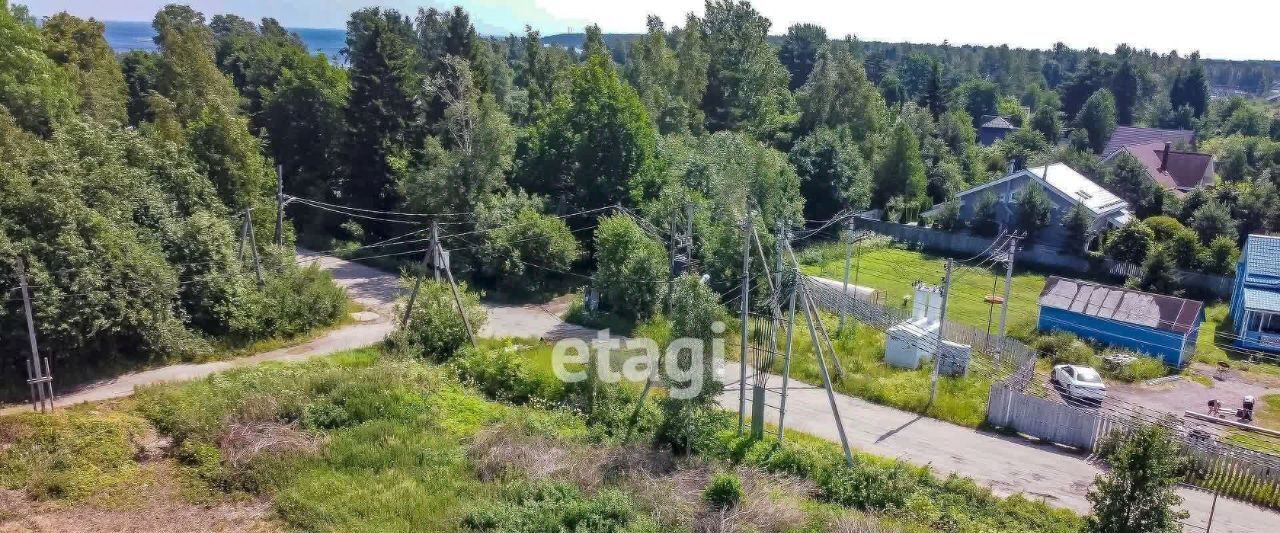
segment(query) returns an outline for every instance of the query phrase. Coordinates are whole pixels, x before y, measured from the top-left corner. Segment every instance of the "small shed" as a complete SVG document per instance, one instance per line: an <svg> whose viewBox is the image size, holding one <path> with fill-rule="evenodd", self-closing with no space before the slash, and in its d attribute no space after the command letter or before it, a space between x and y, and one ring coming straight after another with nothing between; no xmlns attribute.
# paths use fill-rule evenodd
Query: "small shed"
<svg viewBox="0 0 1280 533"><path fill-rule="evenodd" d="M983 115L979 122L980 126L978 131L980 144L984 146L989 146L1002 139L1018 129L1009 120L1004 117L993 115Z"/></svg>
<svg viewBox="0 0 1280 533"><path fill-rule="evenodd" d="M1125 348L1159 358L1168 365L1181 367L1189 362L1195 350L1199 329L1204 317L1203 302L1078 280L1050 276L1040 296L1038 328L1043 331L1064 331L1108 345Z"/></svg>

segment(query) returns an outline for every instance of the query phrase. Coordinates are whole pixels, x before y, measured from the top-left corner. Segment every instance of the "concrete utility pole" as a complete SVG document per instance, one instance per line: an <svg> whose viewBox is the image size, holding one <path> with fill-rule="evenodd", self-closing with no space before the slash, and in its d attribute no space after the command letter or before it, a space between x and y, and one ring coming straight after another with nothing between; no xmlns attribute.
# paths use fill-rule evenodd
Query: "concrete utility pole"
<svg viewBox="0 0 1280 533"><path fill-rule="evenodd" d="M820 320L816 308L808 294L807 288L804 288L802 293L807 320L813 346L829 402L840 438L847 465L853 465L853 459L841 416L839 412L834 391L822 351L817 332L814 326L815 321Z"/></svg>
<svg viewBox="0 0 1280 533"><path fill-rule="evenodd" d="M274 241L277 246L283 246L284 205L285 202L283 190L283 165L277 165L277 208Z"/></svg>
<svg viewBox="0 0 1280 533"><path fill-rule="evenodd" d="M938 328L935 346L934 365L931 376L931 390L930 394L929 405L933 404L936 398L941 363L943 356L943 350L944 332L946 320L946 314L952 277L953 263L951 259L947 259L945 265L945 273L944 282L941 291L941 304Z"/></svg>
<svg viewBox="0 0 1280 533"><path fill-rule="evenodd" d="M848 298L849 285L851 262L853 254L854 242L853 223L851 218L847 225L848 227L846 237L848 240L846 247L846 255L844 264L843 285L843 295ZM843 332L845 327L845 313L844 305L839 305L839 311L838 334ZM858 290L855 284L855 292Z"/></svg>
<svg viewBox="0 0 1280 533"><path fill-rule="evenodd" d="M740 362L738 435L742 434L745 427L746 405L747 370L748 363L747 356L749 313L751 251L753 225L752 212L748 203L743 227L742 278L740 298L741 302L740 320L741 324L740 335Z"/></svg>
<svg viewBox="0 0 1280 533"><path fill-rule="evenodd" d="M52 410L55 399L52 384L52 379L47 358L43 362L43 368L39 354L28 283L23 259L19 256L16 263L16 268L19 280L28 332L30 348L30 359L28 363L29 378L28 383L31 389L33 409L46 413L46 402L48 406L47 410Z"/></svg>
<svg viewBox="0 0 1280 533"><path fill-rule="evenodd" d="M1007 266L1004 293L1004 301L1002 304L1002 308L999 331L1002 338L1006 336L1007 319L1009 302L1011 295L1011 287L1015 254L1019 237L1011 235L1008 239L1008 245L1005 260Z"/></svg>
<svg viewBox="0 0 1280 533"><path fill-rule="evenodd" d="M676 220L676 215L673 211L669 224L669 273L667 283L667 289L664 301L664 311L669 317L672 301L672 295L674 288L674 282L676 275L676 264L677 247Z"/></svg>
<svg viewBox="0 0 1280 533"><path fill-rule="evenodd" d="M786 333L786 344L785 348L779 411L778 430L778 440L780 444L784 439L785 418L788 395L789 377L793 346L793 336L795 323L796 293L796 284L793 283L789 296L788 312L789 318Z"/></svg>

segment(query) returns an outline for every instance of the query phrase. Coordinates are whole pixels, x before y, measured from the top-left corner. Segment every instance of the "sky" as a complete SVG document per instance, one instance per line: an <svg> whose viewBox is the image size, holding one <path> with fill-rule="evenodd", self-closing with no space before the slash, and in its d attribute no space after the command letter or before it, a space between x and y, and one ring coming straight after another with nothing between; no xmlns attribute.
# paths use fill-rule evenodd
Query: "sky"
<svg viewBox="0 0 1280 533"><path fill-rule="evenodd" d="M1006 44L1027 48L1049 48L1058 40L1074 48L1096 47L1110 52L1121 42L1158 51L1178 50L1183 55L1198 49L1205 57L1228 59L1280 59L1280 40L1276 36L1280 3L1272 0L1218 0L1214 2L1179 0L1146 1L1124 0L1080 0L1049 2L1018 0L959 1L953 0L867 1L755 0L752 4L774 23L770 33L782 34L790 24L808 22L824 26L832 38L851 33L864 40L903 42L967 44ZM470 13L478 31L485 34L521 33L527 23L546 35L580 30L588 23L598 23L605 32L644 32L647 14L656 14L670 25L680 23L687 12L703 13L701 0L458 0L454 3L435 0L189 0L191 6L207 15L232 12L250 19L274 17L287 27L342 28L350 12L372 4L414 13L419 6L462 6ZM110 20L149 20L162 5L178 0L25 0L35 15L42 16L65 10L79 16Z"/></svg>

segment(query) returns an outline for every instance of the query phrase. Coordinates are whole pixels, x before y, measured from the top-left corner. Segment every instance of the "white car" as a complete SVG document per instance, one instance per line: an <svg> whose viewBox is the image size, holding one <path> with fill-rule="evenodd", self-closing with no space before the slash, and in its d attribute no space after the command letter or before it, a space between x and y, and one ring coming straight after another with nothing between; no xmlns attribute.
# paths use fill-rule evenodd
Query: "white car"
<svg viewBox="0 0 1280 533"><path fill-rule="evenodd" d="M1063 364L1054 366L1051 380L1067 397L1101 402L1105 398L1106 388L1100 375L1094 368L1074 365Z"/></svg>

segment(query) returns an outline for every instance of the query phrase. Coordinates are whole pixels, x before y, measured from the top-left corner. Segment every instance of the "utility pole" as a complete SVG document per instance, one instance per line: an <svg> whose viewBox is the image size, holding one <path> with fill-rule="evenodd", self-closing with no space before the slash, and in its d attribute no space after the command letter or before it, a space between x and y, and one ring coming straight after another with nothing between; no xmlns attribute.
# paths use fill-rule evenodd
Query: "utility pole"
<svg viewBox="0 0 1280 533"><path fill-rule="evenodd" d="M789 376L793 345L793 335L795 322L796 292L796 285L794 282L789 293L788 315L789 319L786 334L786 344L785 348L779 411L778 430L778 440L780 444L784 439L785 418L788 395Z"/></svg>
<svg viewBox="0 0 1280 533"><path fill-rule="evenodd" d="M1004 300L1002 304L1002 308L999 331L1002 338L1006 336L1006 331L1009 300L1011 296L1011 287L1014 262L1014 258L1019 237L1011 235L1008 239L1008 246L1005 258L1007 268L1004 291Z"/></svg>
<svg viewBox="0 0 1280 533"><path fill-rule="evenodd" d="M669 272L667 284L667 289L664 301L664 312L669 316L671 307L672 297L672 293L674 289L674 282L676 275L677 236L676 231L676 215L673 211L669 224L669 233L670 237L669 250Z"/></svg>
<svg viewBox="0 0 1280 533"><path fill-rule="evenodd" d="M817 332L814 326L814 322L819 319L815 306L809 296L807 289L801 288L808 325L814 350L827 394L830 406L832 410L837 429L839 433L844 454L848 465L853 465L853 458L838 408L830 377L828 372Z"/></svg>
<svg viewBox="0 0 1280 533"><path fill-rule="evenodd" d="M32 393L32 402L33 408L46 413L46 401L48 405L47 410L52 410L55 399L52 384L52 378L49 372L48 359L44 359L43 368L39 354L28 283L23 258L17 257L16 268L19 279L30 346L30 359L28 363L29 378L28 383Z"/></svg>
<svg viewBox="0 0 1280 533"><path fill-rule="evenodd" d="M1210 533L1216 508L1216 504L1218 499L1218 492L1215 491L1209 515L1207 524L1205 529L1206 533Z"/></svg>
<svg viewBox="0 0 1280 533"><path fill-rule="evenodd" d="M850 271L854 245L853 224L851 218L848 224L847 234L846 255L844 264L843 285L843 295L848 298ZM837 331L838 334L843 332L845 327L845 305L839 305L839 319ZM855 283L855 293L857 288Z"/></svg>
<svg viewBox="0 0 1280 533"><path fill-rule="evenodd" d="M742 270L742 278L740 298L741 302L740 320L741 324L740 341L739 413L738 428L738 435L742 434L745 426L746 406L747 368L748 363L747 356L749 313L751 249L753 227L752 212L748 202L743 229Z"/></svg>
<svg viewBox="0 0 1280 533"><path fill-rule="evenodd" d="M283 246L284 201L283 184L283 165L277 165L277 192L276 196L277 202L277 208L274 241L277 246Z"/></svg>
<svg viewBox="0 0 1280 533"><path fill-rule="evenodd" d="M438 231L438 222L432 219L431 226L431 233L430 250L428 251L429 263L424 259L424 269L430 265L435 281L440 281L440 267L443 266L443 255L440 251L440 243Z"/></svg>
<svg viewBox="0 0 1280 533"><path fill-rule="evenodd" d="M470 341L473 347L477 346L477 342L475 336L472 326L463 306L457 286L451 272L450 264L442 265L451 289L452 295L460 315L466 328ZM444 258L445 254L437 241L435 248L436 257L440 259L440 263L445 263ZM433 236L436 234L433 230Z"/></svg>
<svg viewBox="0 0 1280 533"><path fill-rule="evenodd" d="M256 241L256 236L254 231L252 222L251 209L246 209L246 230L248 234L251 248L257 282L260 288L265 285L262 272Z"/></svg>
<svg viewBox="0 0 1280 533"><path fill-rule="evenodd" d="M936 398L941 363L943 356L943 344L944 338L945 320L952 276L953 264L951 259L947 259L945 265L945 274L944 281L941 291L941 304L938 328L935 346L934 364L931 376L931 387L929 405L933 404Z"/></svg>

